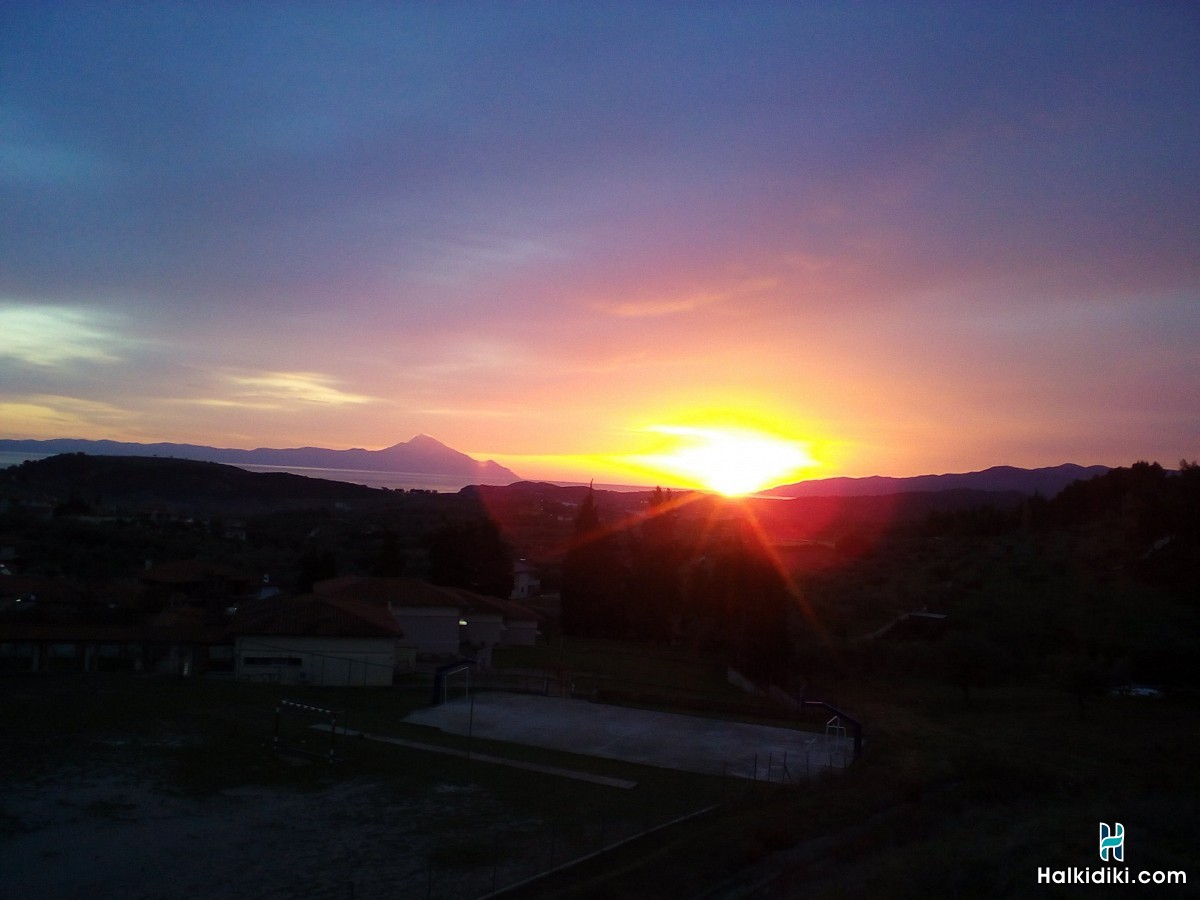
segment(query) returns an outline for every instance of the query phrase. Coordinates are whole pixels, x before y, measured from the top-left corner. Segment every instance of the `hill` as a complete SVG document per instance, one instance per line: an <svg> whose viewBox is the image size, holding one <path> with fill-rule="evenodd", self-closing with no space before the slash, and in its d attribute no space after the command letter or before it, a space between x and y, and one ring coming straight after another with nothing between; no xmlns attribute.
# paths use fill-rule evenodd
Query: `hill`
<svg viewBox="0 0 1200 900"><path fill-rule="evenodd" d="M1006 466L996 466L978 472L917 476L901 478L876 476L854 478L846 477L814 480L778 486L763 492L767 495L792 498L805 497L867 497L919 492L938 492L952 490L995 492L1014 492L1025 495L1040 494L1045 497L1052 497L1069 484L1109 472L1109 467L1064 464L1059 466L1029 469Z"/></svg>
<svg viewBox="0 0 1200 900"><path fill-rule="evenodd" d="M229 465L193 460L146 457L92 456L72 452L0 470L0 493L11 499L42 499L71 504L75 511L162 508L193 513L224 514L324 504L381 501L391 495L388 491L345 482L320 479L284 473L254 473Z"/></svg>
<svg viewBox="0 0 1200 900"><path fill-rule="evenodd" d="M515 473L491 460L479 461L426 435L418 435L410 440L379 450L354 449L340 450L312 447L282 449L260 448L251 450L171 443L140 444L103 440L62 439L44 440L0 440L0 452L43 454L85 453L91 456L164 457L229 464L392 472L409 474L459 476L479 483L508 484L520 479Z"/></svg>

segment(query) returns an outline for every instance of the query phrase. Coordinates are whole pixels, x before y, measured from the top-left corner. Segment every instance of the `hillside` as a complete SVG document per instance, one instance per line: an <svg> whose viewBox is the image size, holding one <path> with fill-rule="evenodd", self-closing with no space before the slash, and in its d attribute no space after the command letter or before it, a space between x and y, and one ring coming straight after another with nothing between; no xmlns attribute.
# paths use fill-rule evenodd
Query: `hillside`
<svg viewBox="0 0 1200 900"><path fill-rule="evenodd" d="M410 440L379 450L354 449L340 450L312 447L281 449L259 448L251 450L171 443L140 444L102 440L98 441L69 439L40 440L0 440L0 451L35 454L85 453L92 456L167 457L229 464L393 472L410 474L459 476L482 483L505 484L519 480L515 473L491 460L479 461L426 435L418 435Z"/></svg>
<svg viewBox="0 0 1200 900"><path fill-rule="evenodd" d="M223 514L343 502L371 502L388 498L390 492L349 483L282 473L252 473L231 465L191 460L148 457L93 456L72 452L0 470L0 496L19 501L46 501L58 504L70 503L78 511L161 508L207 514Z"/></svg>

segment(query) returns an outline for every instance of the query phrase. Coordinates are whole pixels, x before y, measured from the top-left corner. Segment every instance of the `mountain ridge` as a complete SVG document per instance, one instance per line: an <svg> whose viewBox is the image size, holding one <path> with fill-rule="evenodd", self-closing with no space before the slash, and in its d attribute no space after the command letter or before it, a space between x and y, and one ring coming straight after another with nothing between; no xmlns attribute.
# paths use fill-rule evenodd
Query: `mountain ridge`
<svg viewBox="0 0 1200 900"><path fill-rule="evenodd" d="M792 498L809 497L869 497L903 493L936 492L962 489L995 492L1015 492L1028 495L1036 494L1051 497L1075 481L1086 480L1109 471L1111 467L1098 465L1088 466L1066 463L1057 466L1026 469L1010 466L996 466L975 472L899 477L882 476L840 477L807 481L773 487L761 493L768 496Z"/></svg>
<svg viewBox="0 0 1200 900"><path fill-rule="evenodd" d="M517 474L492 460L480 461L422 433L407 442L401 442L380 450L357 448L338 450L317 447L240 449L165 442L148 444L91 439L0 440L0 451L39 454L83 453L101 456L163 456L200 461L230 464L393 472L414 474L459 476L495 484L506 484L521 480Z"/></svg>

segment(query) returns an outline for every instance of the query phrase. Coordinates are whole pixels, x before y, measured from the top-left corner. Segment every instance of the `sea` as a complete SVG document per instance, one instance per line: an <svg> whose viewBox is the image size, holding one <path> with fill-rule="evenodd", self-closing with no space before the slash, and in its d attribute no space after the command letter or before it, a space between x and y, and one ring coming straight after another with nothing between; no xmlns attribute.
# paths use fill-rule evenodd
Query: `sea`
<svg viewBox="0 0 1200 900"><path fill-rule="evenodd" d="M308 477L353 483L379 488L444 492L456 492L468 485L476 482L462 476L438 475L434 474L306 467L290 467L250 464L241 464L236 467L253 472L284 472ZM18 465L24 461L44 459L54 454L32 454L0 451L0 468Z"/></svg>
<svg viewBox="0 0 1200 900"><path fill-rule="evenodd" d="M394 490L420 490L444 493L456 493L465 486L480 483L464 476L310 467L290 467L248 464L242 464L237 467L254 472L284 472L308 477L359 484L375 488L388 488ZM0 451L0 469L19 464L25 461L43 459L54 454L32 454ZM619 491L644 491L650 489L645 486L596 484L596 488ZM576 486L581 482L549 482L559 486Z"/></svg>

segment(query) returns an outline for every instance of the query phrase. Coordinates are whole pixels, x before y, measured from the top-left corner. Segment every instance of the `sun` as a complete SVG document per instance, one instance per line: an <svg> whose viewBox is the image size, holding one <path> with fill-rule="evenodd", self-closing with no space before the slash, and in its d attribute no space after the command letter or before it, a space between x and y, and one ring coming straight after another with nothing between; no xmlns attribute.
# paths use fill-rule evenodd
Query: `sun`
<svg viewBox="0 0 1200 900"><path fill-rule="evenodd" d="M800 473L817 465L805 444L760 431L741 428L677 426L655 426L647 430L673 438L672 446L659 453L644 455L637 459L641 465L673 477L685 479L691 485L731 496L747 494L800 477Z"/></svg>

